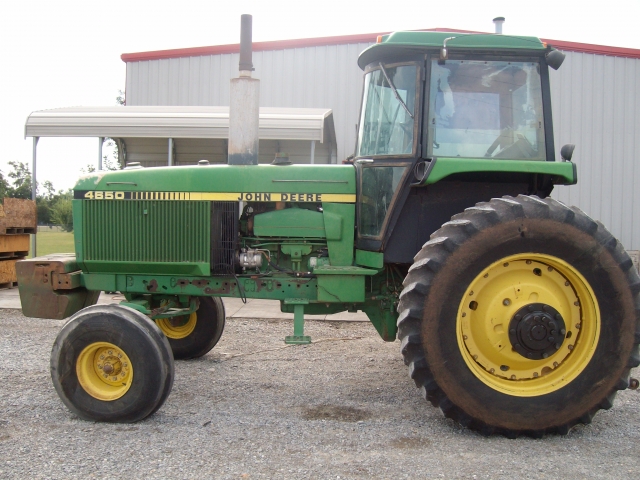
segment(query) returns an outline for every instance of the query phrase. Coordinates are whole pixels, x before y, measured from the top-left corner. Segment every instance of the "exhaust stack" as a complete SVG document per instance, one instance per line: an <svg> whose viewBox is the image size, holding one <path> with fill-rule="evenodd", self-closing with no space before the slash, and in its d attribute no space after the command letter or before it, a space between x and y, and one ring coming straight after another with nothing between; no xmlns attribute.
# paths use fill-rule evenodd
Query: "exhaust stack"
<svg viewBox="0 0 640 480"><path fill-rule="evenodd" d="M252 16L244 14L241 17L241 34L239 72L239 77L231 79L230 92L228 159L228 165L257 165L259 156L259 80L252 78L253 65L252 60Z"/></svg>
<svg viewBox="0 0 640 480"><path fill-rule="evenodd" d="M497 17L493 19L493 22L495 26L495 34L502 34L502 26L505 21L505 17Z"/></svg>

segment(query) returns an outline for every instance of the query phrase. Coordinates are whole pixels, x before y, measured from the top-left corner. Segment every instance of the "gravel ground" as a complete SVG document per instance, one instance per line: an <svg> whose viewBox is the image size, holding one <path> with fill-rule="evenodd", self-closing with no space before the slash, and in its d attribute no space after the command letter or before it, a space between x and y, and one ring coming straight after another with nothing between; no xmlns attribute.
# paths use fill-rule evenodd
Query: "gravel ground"
<svg viewBox="0 0 640 480"><path fill-rule="evenodd" d="M486 438L457 426L419 396L399 355L399 343L385 344L368 323L307 322L307 331L317 343L309 346L283 347L283 337L293 331L290 321L229 320L220 344L198 361L176 361L176 380L168 402L153 416L136 424L101 424L81 421L66 409L53 390L49 375L49 351L62 321L26 319L18 310L0 310L0 350L2 357L0 400L0 478L459 478L631 478L640 470L640 392L621 391L613 409L599 414L591 425L574 428L567 437L551 436L538 440L495 437Z"/></svg>

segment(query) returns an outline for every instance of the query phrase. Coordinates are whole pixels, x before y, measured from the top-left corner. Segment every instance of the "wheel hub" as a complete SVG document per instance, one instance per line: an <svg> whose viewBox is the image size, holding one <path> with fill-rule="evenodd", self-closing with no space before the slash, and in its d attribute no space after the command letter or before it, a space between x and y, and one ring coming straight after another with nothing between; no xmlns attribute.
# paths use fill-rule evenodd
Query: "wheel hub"
<svg viewBox="0 0 640 480"><path fill-rule="evenodd" d="M566 329L564 320L559 312L549 305L541 303L532 303L521 308L514 314L509 324L509 339L514 350L525 358L537 360L545 359L560 349L565 339Z"/></svg>
<svg viewBox="0 0 640 480"><path fill-rule="evenodd" d="M79 355L76 364L76 370L78 381L84 390L94 398L104 401L113 401L123 396L130 388L133 378L133 369L130 359L122 349L113 344L105 342L96 342L85 347Z"/></svg>

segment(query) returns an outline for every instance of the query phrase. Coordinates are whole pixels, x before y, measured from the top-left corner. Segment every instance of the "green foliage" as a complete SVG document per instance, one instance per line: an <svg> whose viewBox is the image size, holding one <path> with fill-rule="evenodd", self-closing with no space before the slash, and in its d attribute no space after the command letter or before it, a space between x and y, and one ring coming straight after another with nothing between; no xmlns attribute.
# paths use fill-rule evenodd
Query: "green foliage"
<svg viewBox="0 0 640 480"><path fill-rule="evenodd" d="M58 197L51 207L51 217L52 223L61 225L63 230L67 232L73 231L72 201L72 196L69 192Z"/></svg>
<svg viewBox="0 0 640 480"><path fill-rule="evenodd" d="M13 169L8 173L8 177L11 179L12 183L8 188L5 195L14 198L31 199L32 195L32 177L27 163L13 161L8 163Z"/></svg>

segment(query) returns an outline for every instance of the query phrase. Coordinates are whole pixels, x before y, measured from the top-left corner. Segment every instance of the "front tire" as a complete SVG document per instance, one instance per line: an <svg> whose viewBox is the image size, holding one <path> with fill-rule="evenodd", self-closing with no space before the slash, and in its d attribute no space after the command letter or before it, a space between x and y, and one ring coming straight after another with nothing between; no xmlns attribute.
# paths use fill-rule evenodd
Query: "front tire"
<svg viewBox="0 0 640 480"><path fill-rule="evenodd" d="M51 354L51 375L54 386L63 403L76 415L84 420L110 422L136 422L157 411L169 395L173 383L174 373L173 358L167 341L155 324L144 315L130 308L116 305L95 305L79 311L63 326L54 343Z"/></svg>
<svg viewBox="0 0 640 480"><path fill-rule="evenodd" d="M598 409L611 407L616 391L627 387L630 368L637 366L640 325L637 305L640 281L631 261L621 245L605 228L577 209L571 209L554 200L521 196L502 198L479 204L456 216L435 233L418 254L405 280L400 302L398 323L403 355L417 386L423 389L428 400L442 409L446 416L484 434L501 433L511 437L523 434L538 436L548 433L565 433L577 423L589 423Z"/></svg>
<svg viewBox="0 0 640 480"><path fill-rule="evenodd" d="M201 297L198 310L188 316L158 319L156 323L167 338L173 352L174 359L189 359L201 357L210 351L218 342L223 332L225 324L225 312L224 305L221 299L217 297Z"/></svg>

